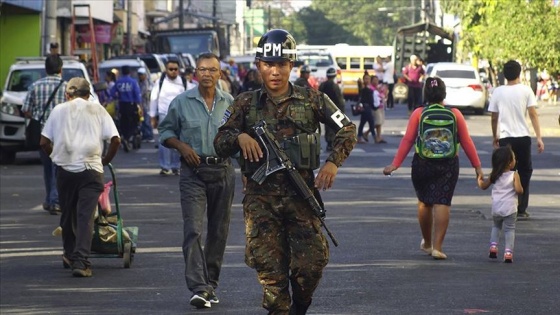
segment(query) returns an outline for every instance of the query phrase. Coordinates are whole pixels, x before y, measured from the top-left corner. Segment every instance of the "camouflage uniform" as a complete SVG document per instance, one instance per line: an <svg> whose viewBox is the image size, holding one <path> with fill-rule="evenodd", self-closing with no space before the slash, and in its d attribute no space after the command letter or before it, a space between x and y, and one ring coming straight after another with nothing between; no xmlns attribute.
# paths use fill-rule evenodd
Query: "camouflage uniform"
<svg viewBox="0 0 560 315"><path fill-rule="evenodd" d="M249 267L256 269L258 278L264 289L263 307L269 310L269 314L288 314L290 307L289 283L292 288L293 304L303 310L302 315L311 302L312 296L322 276L322 271L329 259L329 250L327 241L321 230L321 224L307 203L297 195L285 173L280 171L269 175L261 185L250 179L251 174L245 167L244 174L248 179L243 205L246 228L246 242L245 261ZM252 97L257 97L262 107L259 111L259 117L267 122L267 128L275 134L278 142L302 132L293 123L308 119L312 120L303 123L316 128L307 128L314 132L319 126L319 122L325 123L338 131L333 143L333 151L326 160L340 167L356 143L356 127L323 93L290 84L290 94L282 99L271 100L264 89L256 92L245 92L236 98L232 106L227 110L214 142L217 154L221 156L231 156L240 150L237 139L239 134L247 133L255 138L251 123L250 109L255 103ZM313 170L299 170L301 174L311 188L315 191ZM286 119L288 114L292 119Z"/></svg>

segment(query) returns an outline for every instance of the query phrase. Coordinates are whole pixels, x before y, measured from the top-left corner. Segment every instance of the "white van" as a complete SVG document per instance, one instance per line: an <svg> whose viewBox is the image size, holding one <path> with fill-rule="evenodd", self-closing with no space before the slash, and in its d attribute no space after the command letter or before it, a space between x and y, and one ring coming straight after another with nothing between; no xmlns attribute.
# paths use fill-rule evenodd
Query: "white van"
<svg viewBox="0 0 560 315"><path fill-rule="evenodd" d="M14 162L17 152L35 150L25 146L25 126L26 121L21 109L29 88L34 82L46 76L45 65L45 57L19 57L14 64L10 67L9 71L2 94L0 106L0 164L10 164ZM77 57L69 56L61 56L63 61L62 78L67 81L74 77L82 77L90 82L90 89L92 92L91 100L96 101L99 99L95 93L85 65L79 61Z"/></svg>

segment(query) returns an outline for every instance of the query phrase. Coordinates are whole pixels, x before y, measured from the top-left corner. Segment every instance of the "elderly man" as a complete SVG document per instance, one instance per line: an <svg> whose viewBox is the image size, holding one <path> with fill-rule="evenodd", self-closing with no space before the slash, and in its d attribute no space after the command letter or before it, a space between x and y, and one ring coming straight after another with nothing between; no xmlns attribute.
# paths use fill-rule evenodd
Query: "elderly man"
<svg viewBox="0 0 560 315"><path fill-rule="evenodd" d="M119 133L111 117L100 103L88 101L91 92L89 82L83 78L76 77L71 79L66 86L66 94L67 102L57 105L52 111L43 129L40 144L42 149L59 168L57 172L57 183L59 194L59 199L62 212L60 224L62 228L63 250L63 263L66 269L71 267L73 276L78 277L92 277L89 258L93 233L94 217L99 197L104 188L103 179L103 166L108 164L117 153L120 143ZM103 156L103 142L110 139L110 144L105 156Z"/></svg>

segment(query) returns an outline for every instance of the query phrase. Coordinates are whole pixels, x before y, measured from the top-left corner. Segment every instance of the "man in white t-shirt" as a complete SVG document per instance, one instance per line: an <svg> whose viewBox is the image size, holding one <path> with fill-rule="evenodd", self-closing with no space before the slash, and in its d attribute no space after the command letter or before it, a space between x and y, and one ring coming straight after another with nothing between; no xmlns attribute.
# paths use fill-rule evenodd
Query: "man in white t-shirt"
<svg viewBox="0 0 560 315"><path fill-rule="evenodd" d="M59 104L54 108L44 126L40 143L41 147L58 167L57 174L57 186L59 194L59 200L62 213L60 223L62 229L63 251L63 263L66 268L71 267L73 276L80 277L91 277L91 264L88 258L90 254L93 234L94 214L96 210L99 197L104 188L103 173L103 166L108 164L116 154L120 145L120 139L118 131L112 118L100 103L87 101L90 95L90 86L87 80L76 76L70 80L66 87L66 94L67 102ZM111 140L106 155L102 157L104 141Z"/></svg>
<svg viewBox="0 0 560 315"><path fill-rule="evenodd" d="M531 154L531 139L526 117L528 112L537 140L537 152L541 154L544 150L544 144L542 140L538 115L536 109L537 101L532 89L528 86L521 84L520 79L521 67L519 63L513 60L509 60L504 66L503 72L504 76L507 80L507 84L496 88L493 92L488 111L492 113L491 123L493 135L494 147L510 145L512 148L517 158L517 164L516 168L520 176L524 192L518 196L517 219L526 219L530 216L527 211L529 196L529 189L530 179L533 172Z"/></svg>
<svg viewBox="0 0 560 315"><path fill-rule="evenodd" d="M392 61L392 56L388 56L385 63L383 67L385 71L383 73L382 82L388 85L387 96L387 108L393 108L394 106L393 90L395 82L394 79L394 64Z"/></svg>
<svg viewBox="0 0 560 315"><path fill-rule="evenodd" d="M159 123L164 119L167 114L170 103L174 98L188 89L196 87L194 84L190 83L183 77L179 76L179 66L177 61L169 60L166 65L166 71L154 86L151 92L150 103L150 115L153 128L157 128ZM180 166L180 154L174 149L167 148L159 144L158 149L158 157L160 168L160 175L171 175L169 174L179 175Z"/></svg>

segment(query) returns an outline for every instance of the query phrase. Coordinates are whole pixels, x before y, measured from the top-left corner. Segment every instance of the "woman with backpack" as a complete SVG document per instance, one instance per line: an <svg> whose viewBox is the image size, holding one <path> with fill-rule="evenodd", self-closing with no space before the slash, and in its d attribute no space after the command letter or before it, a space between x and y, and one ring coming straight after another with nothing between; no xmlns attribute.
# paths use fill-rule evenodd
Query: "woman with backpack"
<svg viewBox="0 0 560 315"><path fill-rule="evenodd" d="M418 200L418 218L422 234L421 250L429 254L435 259L447 259L446 255L442 250L443 241L448 227L451 202L459 173L458 146L461 145L476 172L478 178L484 177L477 151L471 138L464 117L458 109L443 107L443 101L446 96L446 88L444 82L439 78L430 77L426 81L423 92L425 100L431 105L415 109L410 117L406 131L392 163L384 168L383 173L389 175L401 166L412 146L415 145L415 152L412 163L411 175L413 184Z"/></svg>

